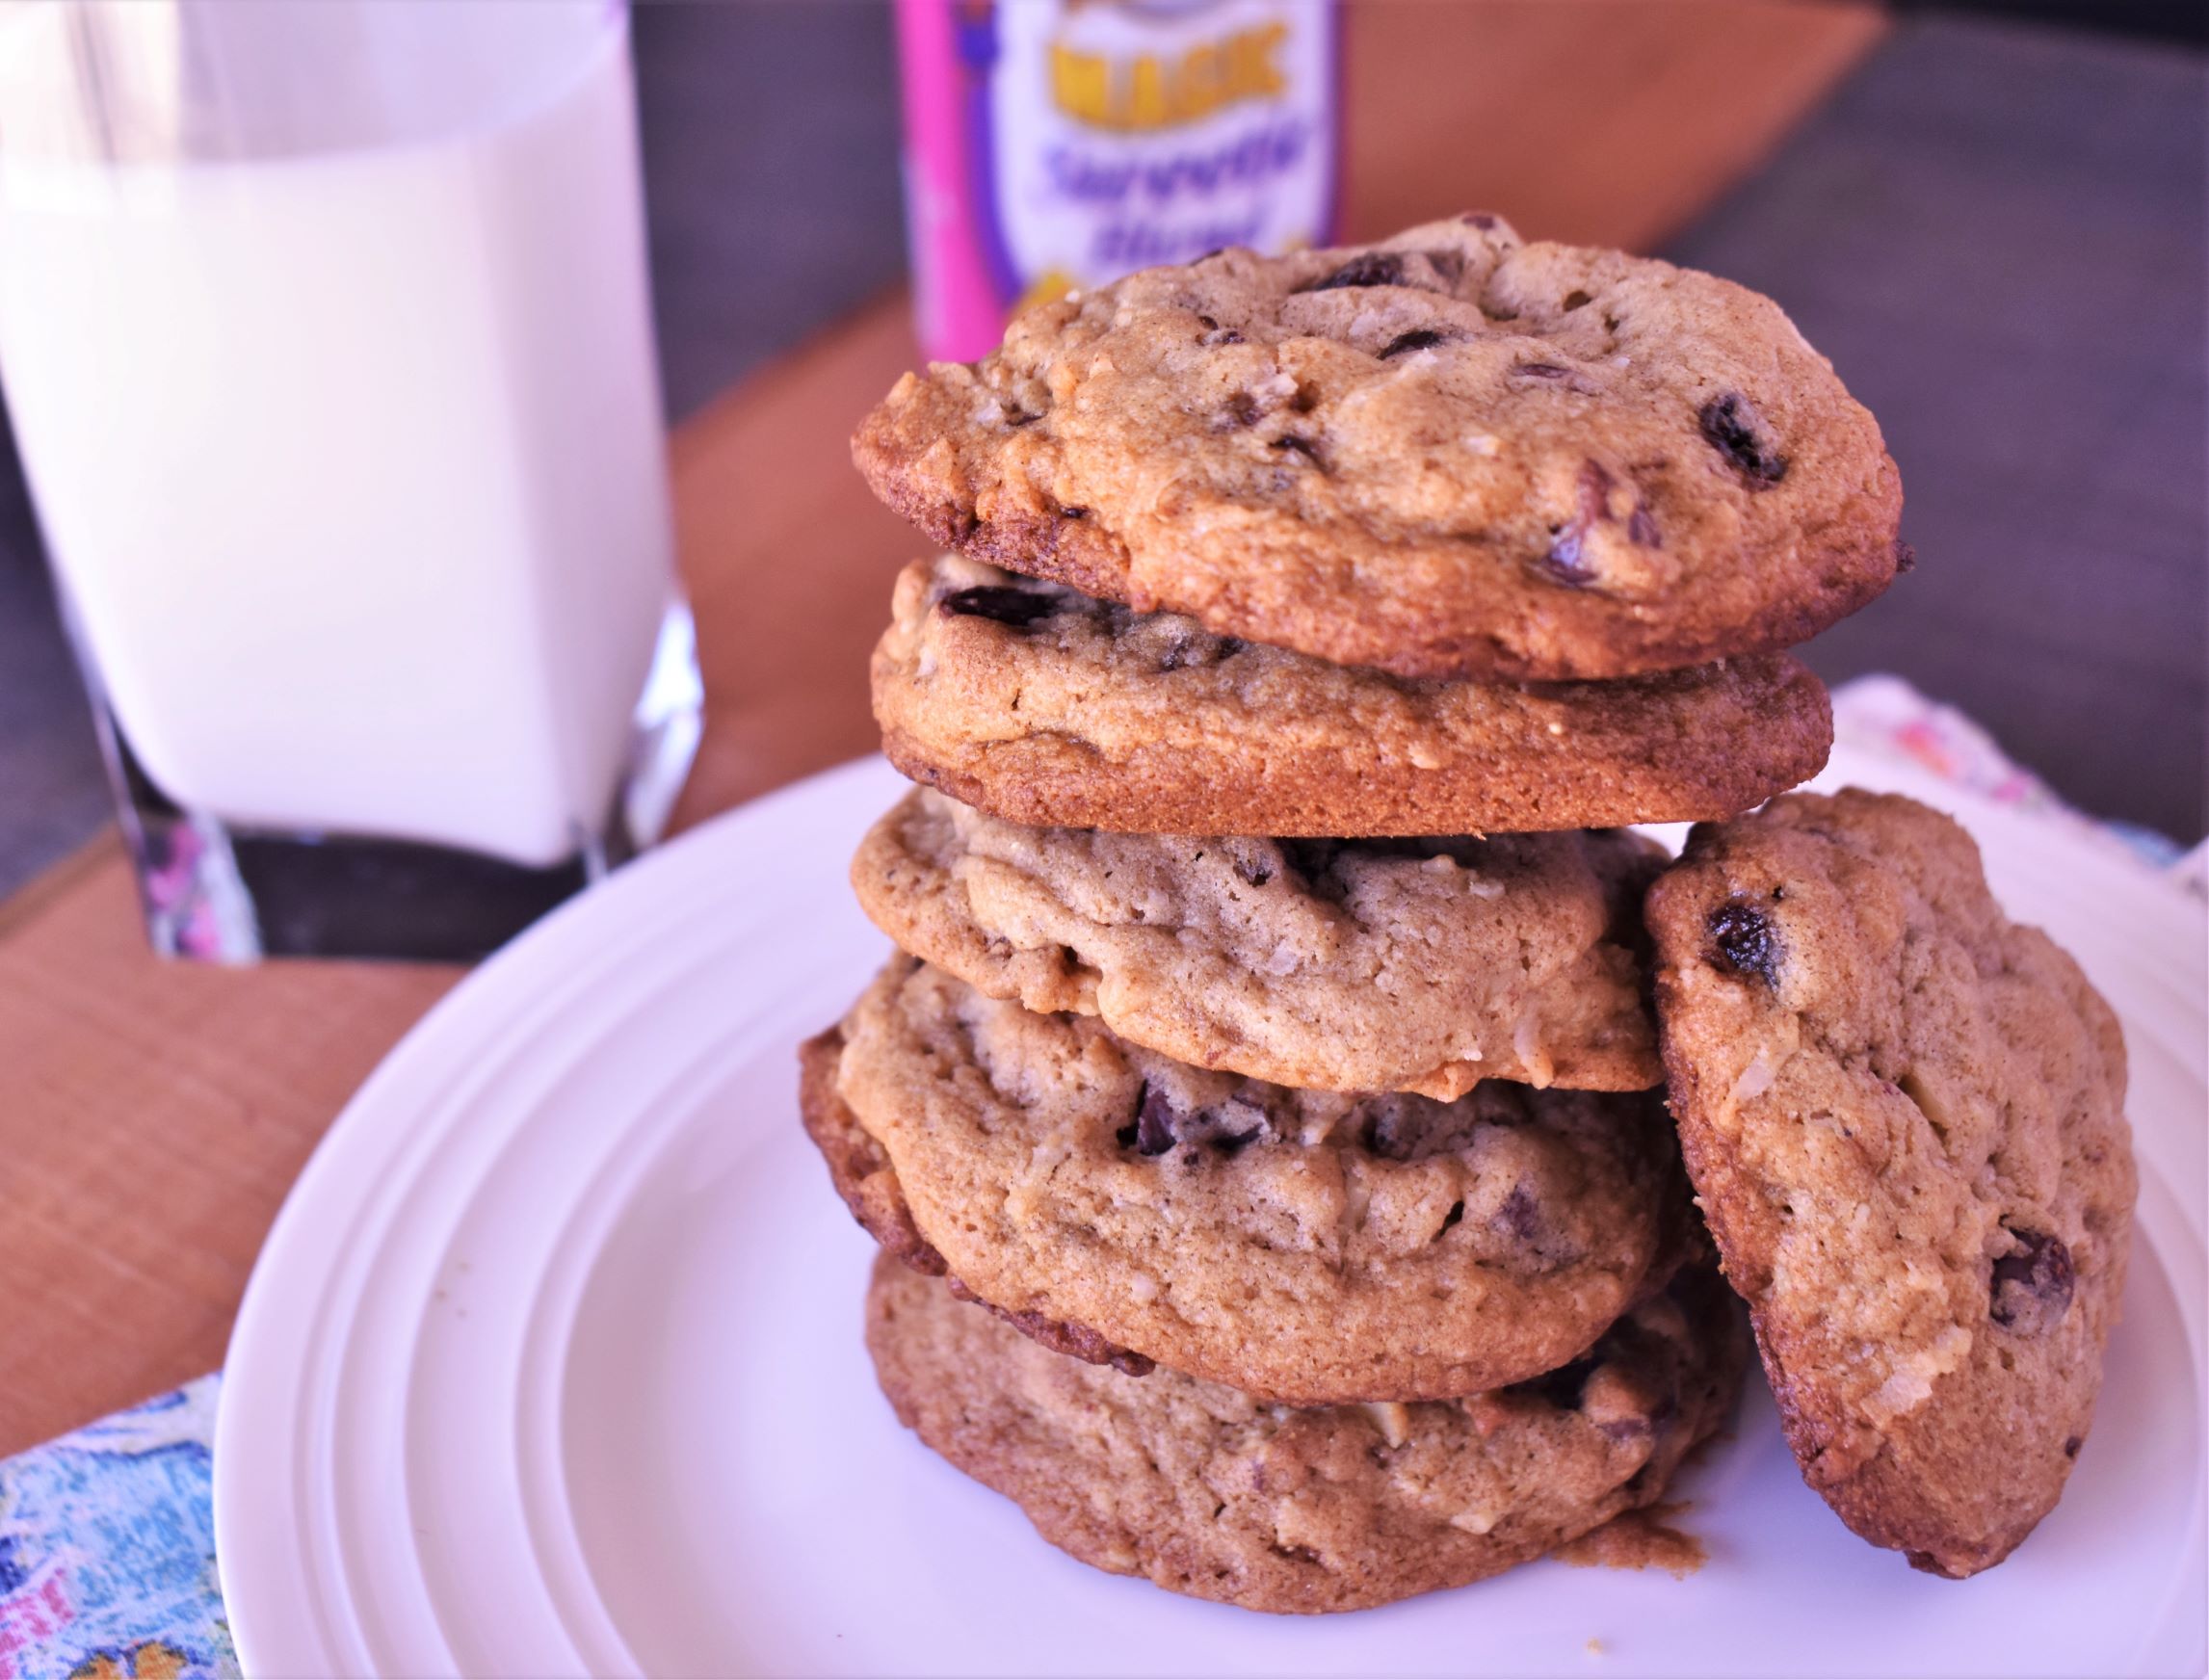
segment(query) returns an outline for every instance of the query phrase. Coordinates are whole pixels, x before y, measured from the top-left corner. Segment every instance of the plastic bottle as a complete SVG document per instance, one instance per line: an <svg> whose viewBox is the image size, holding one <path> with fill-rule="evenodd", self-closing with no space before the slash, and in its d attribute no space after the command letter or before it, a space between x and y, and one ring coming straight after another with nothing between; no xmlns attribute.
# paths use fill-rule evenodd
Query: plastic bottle
<svg viewBox="0 0 2209 1680"><path fill-rule="evenodd" d="M1009 316L1021 306L1154 264L1186 261L1225 245L1275 250L1329 243L1335 226L1340 133L1339 18L1334 0L897 0L905 101L907 203L919 339L932 359L972 360L997 343Z"/></svg>

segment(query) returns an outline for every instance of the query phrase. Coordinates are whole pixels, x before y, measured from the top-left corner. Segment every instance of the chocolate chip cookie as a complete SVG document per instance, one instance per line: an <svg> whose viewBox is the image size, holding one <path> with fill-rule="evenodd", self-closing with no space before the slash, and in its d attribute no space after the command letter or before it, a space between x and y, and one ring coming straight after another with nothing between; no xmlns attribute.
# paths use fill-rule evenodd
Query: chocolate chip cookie
<svg viewBox="0 0 2209 1680"><path fill-rule="evenodd" d="M877 494L942 546L1137 608L1187 614L1212 632L1415 677L1606 678L1684 667L1796 643L1878 595L1897 571L1901 484L1874 421L1773 302L1722 279L1614 251L1521 241L1494 217L1473 216L1413 228L1377 246L1265 256L1230 249L1185 267L1154 269L1025 311L980 364L937 364L903 379L854 437L854 459Z"/></svg>
<svg viewBox="0 0 2209 1680"><path fill-rule="evenodd" d="M1831 746L1831 710L1823 685L1791 655L1752 655L1681 671L1602 683L1481 684L1456 679L1407 679L1212 634L1180 614L1144 613L955 556L907 565L896 586L892 623L873 655L874 702L888 756L907 774L1012 822L1155 832L1327 836L1516 832L1721 818L1816 774Z"/></svg>
<svg viewBox="0 0 2209 1680"><path fill-rule="evenodd" d="M1695 1268L1610 1328L1583 1359L1521 1385L1447 1402L1288 1408L1165 1370L1142 1381L1048 1352L882 1256L867 1299L867 1338L880 1380L901 1420L960 1469L1015 1501L1046 1539L1086 1562L1197 1596L1271 1612L1314 1613L1364 1608L1488 1577L1658 1499L1687 1451L1721 1428L1735 1402L1747 1354L1738 1307L1708 1268Z"/></svg>
<svg viewBox="0 0 2209 1680"><path fill-rule="evenodd" d="M1667 857L1653 842L1625 831L1363 842L1138 835L1006 824L928 790L914 790L874 827L855 856L851 880L867 914L904 949L944 968L991 997L1015 999L1030 1010L1098 1015L1118 1037L1180 1061L1284 1085L1341 1091L1407 1090L1450 1101L1490 1077L1596 1090L1644 1090L1664 1078L1644 993L1639 903Z"/></svg>
<svg viewBox="0 0 2209 1680"><path fill-rule="evenodd" d="M817 1139L862 1131L881 1151L874 1192L852 1200L863 1222L889 1203L887 1171L913 1234L975 1295L1029 1327L1147 1359L1265 1398L1298 1404L1451 1397L1523 1379L1579 1356L1613 1320L1668 1277L1685 1250L1685 1193L1672 1137L1652 1096L1546 1091L1494 1080L1447 1104L1408 1093L1356 1094L1294 1089L1197 1068L1122 1041L1091 1016L1035 1013L985 996L946 973L902 956L894 958L846 1019L833 1096L850 1119L816 1105L807 1121ZM863 1150L836 1146L829 1165L865 1163Z"/></svg>
<svg viewBox="0 0 2209 1680"><path fill-rule="evenodd" d="M1694 830L1681 862L1651 890L1646 912L1659 954L1657 1000L1672 1101L1688 1164L1731 1282L1747 1298L1789 1440L1809 1481L1857 1533L1935 1573L1962 1577L2000 1562L2055 1504L2088 1431L2124 1278L2137 1180L2122 1104L2126 1056L2117 1020L2070 958L2038 930L2012 924L1987 890L1974 843L1954 822L1907 800L1850 790L1835 797L1788 796L1754 815Z"/></svg>

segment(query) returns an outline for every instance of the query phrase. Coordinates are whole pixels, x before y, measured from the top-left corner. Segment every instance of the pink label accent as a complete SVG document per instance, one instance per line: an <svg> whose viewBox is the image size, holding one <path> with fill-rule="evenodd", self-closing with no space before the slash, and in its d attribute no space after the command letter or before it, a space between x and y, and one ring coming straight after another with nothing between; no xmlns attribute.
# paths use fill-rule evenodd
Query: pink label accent
<svg viewBox="0 0 2209 1680"><path fill-rule="evenodd" d="M1002 330L1002 311L975 243L966 235L969 167L960 111L962 73L956 52L951 0L897 0L896 12L903 83L908 243L916 289L916 311L923 353L932 359L975 359L996 344Z"/></svg>
<svg viewBox="0 0 2209 1680"><path fill-rule="evenodd" d="M12 1658L14 1654L31 1651L57 1636L76 1618L64 1586L64 1569L56 1564L9 1598L0 1601L0 1680L14 1680L19 1671Z"/></svg>

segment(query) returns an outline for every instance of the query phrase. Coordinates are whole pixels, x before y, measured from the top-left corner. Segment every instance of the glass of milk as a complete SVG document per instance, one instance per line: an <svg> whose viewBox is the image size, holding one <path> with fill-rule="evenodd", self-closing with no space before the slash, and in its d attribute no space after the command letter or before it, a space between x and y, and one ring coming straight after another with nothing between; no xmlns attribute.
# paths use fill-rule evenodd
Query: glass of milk
<svg viewBox="0 0 2209 1680"><path fill-rule="evenodd" d="M697 741L700 696L688 617L674 570L646 269L627 13L618 0L17 0L0 10L0 375L69 626L91 689L157 950L234 961L277 953L463 958L481 954L659 834Z"/></svg>

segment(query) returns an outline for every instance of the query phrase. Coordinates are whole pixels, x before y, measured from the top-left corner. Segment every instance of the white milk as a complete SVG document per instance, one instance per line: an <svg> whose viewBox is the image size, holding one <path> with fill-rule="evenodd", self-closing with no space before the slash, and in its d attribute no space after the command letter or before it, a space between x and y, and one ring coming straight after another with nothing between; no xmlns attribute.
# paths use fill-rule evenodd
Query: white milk
<svg viewBox="0 0 2209 1680"><path fill-rule="evenodd" d="M675 588L650 326L627 33L615 21L486 125L418 144L188 165L66 163L0 152L0 371L49 548L124 733L152 779L176 801L237 826L439 841L538 865L574 854L578 830L602 830L618 792L633 710Z"/></svg>

